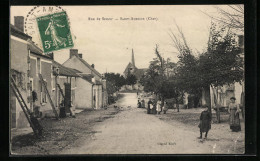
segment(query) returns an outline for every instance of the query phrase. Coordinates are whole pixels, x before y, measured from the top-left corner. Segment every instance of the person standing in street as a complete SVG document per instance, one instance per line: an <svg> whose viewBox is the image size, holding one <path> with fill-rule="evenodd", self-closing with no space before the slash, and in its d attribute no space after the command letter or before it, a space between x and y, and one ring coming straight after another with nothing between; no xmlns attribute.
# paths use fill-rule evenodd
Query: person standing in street
<svg viewBox="0 0 260 161"><path fill-rule="evenodd" d="M153 104L152 113L155 114L156 114L156 106L157 104L155 99L153 99Z"/></svg>
<svg viewBox="0 0 260 161"><path fill-rule="evenodd" d="M139 99L138 100L137 107L140 108L141 108L141 103Z"/></svg>
<svg viewBox="0 0 260 161"><path fill-rule="evenodd" d="M160 98L157 102L156 108L157 114L160 114L161 110L161 101Z"/></svg>
<svg viewBox="0 0 260 161"><path fill-rule="evenodd" d="M141 107L144 108L145 108L145 100L143 98L141 101Z"/></svg>
<svg viewBox="0 0 260 161"><path fill-rule="evenodd" d="M199 139L202 139L202 133L205 132L205 138L207 138L208 132L211 128L211 115L209 111L208 112L208 108L206 105L206 109L201 112L200 118L200 122L198 126L200 129L200 135Z"/></svg>
<svg viewBox="0 0 260 161"><path fill-rule="evenodd" d="M151 98L149 98L147 110L147 114L150 114L152 109L151 106L152 108L153 101L152 103Z"/></svg>
<svg viewBox="0 0 260 161"><path fill-rule="evenodd" d="M230 129L233 131L231 132L236 132L241 131L241 128L239 116L240 109L238 104L235 102L236 98L235 97L231 97L230 99L231 101L230 105L229 103L228 111L230 115L229 120L230 118Z"/></svg>
<svg viewBox="0 0 260 161"><path fill-rule="evenodd" d="M166 100L164 103L163 110L164 114L166 114L166 112L168 109L168 104Z"/></svg>

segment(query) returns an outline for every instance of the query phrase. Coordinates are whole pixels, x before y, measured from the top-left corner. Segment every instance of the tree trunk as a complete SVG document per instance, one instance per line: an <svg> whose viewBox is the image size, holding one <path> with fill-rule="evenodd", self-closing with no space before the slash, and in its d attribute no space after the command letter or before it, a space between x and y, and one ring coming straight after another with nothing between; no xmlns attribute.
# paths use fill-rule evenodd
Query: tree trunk
<svg viewBox="0 0 260 161"><path fill-rule="evenodd" d="M208 109L210 113L211 114L212 114L211 109L211 104L210 91L210 86L206 86L205 88L204 86L205 96L205 100L207 107L208 105Z"/></svg>
<svg viewBox="0 0 260 161"><path fill-rule="evenodd" d="M179 104L178 99L175 99L176 103L177 112L179 112Z"/></svg>
<svg viewBox="0 0 260 161"><path fill-rule="evenodd" d="M161 105L161 111L162 113L162 108L164 105L164 101L165 99L162 95L161 100L162 104Z"/></svg>
<svg viewBox="0 0 260 161"><path fill-rule="evenodd" d="M215 89L212 85L211 87L213 88L214 101L216 108L216 113L217 123L220 123L220 112L219 108L220 106L219 101L218 88L216 87ZM216 90L216 94L215 92Z"/></svg>
<svg viewBox="0 0 260 161"><path fill-rule="evenodd" d="M219 98L218 89L216 93L217 93L217 105L216 103L217 111L216 113L217 117L217 123L220 123L220 108L219 110L220 107L219 102Z"/></svg>
<svg viewBox="0 0 260 161"><path fill-rule="evenodd" d="M197 108L199 103L199 97L195 95L194 98L194 108Z"/></svg>

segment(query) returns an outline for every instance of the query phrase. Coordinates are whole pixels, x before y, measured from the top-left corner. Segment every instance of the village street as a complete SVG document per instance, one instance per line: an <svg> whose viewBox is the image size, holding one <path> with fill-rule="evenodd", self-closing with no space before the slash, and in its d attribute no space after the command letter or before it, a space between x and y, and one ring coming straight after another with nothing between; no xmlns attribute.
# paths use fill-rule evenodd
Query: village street
<svg viewBox="0 0 260 161"><path fill-rule="evenodd" d="M228 124L213 124L207 140L197 138L199 135L199 130L196 123L192 126L173 120L162 119L171 114L163 115L150 115L146 114L146 109L140 109L136 107L137 99L136 93L125 93L121 99L116 103L118 107L120 107L122 111L114 116L94 126L92 130L96 131L89 137L85 137L85 140L80 142L76 147L72 147L69 149L65 149L60 153L65 154L158 154L205 153L242 153L244 145L244 133L244 126L242 126L242 132L236 133L231 133Z"/></svg>

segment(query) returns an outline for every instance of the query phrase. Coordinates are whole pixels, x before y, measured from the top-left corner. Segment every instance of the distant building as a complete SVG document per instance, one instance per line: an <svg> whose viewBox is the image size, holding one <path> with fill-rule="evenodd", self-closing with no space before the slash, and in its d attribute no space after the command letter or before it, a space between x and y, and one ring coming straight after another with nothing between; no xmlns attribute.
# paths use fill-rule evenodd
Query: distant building
<svg viewBox="0 0 260 161"><path fill-rule="evenodd" d="M64 65L64 66L75 69L80 72L76 74L79 74L84 80L84 81L80 79L77 85L82 87L83 88L78 88L78 95L77 93L78 98L82 98L81 101L83 101L76 106L81 107L82 107L86 104L87 105L92 105L90 106L96 109L106 106L107 106L107 96L106 85L106 81L99 72L95 69L94 64L90 65L82 58L82 54L79 54L77 49L70 49L70 58L62 64ZM87 97L88 94L90 99L83 99L83 97ZM86 83L86 81L88 82L90 83Z"/></svg>
<svg viewBox="0 0 260 161"><path fill-rule="evenodd" d="M122 90L143 90L143 87L139 82L141 78L145 73L147 70L147 68L140 68L140 69L136 67L135 63L134 52L132 48L132 57L131 62L129 62L124 71L123 74L123 75L126 79L129 74L135 75L135 76L137 79L137 83L135 85L131 86L127 85L122 87L121 91Z"/></svg>

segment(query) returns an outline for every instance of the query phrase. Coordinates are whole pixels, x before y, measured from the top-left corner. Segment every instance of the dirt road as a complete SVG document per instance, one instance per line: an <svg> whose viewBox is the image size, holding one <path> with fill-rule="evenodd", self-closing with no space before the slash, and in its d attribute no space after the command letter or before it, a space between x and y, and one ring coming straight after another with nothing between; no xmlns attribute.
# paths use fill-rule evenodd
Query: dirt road
<svg viewBox="0 0 260 161"><path fill-rule="evenodd" d="M183 153L187 154L210 153L229 153L226 149L222 149L213 142L220 140L208 139L211 141L197 139L199 134L198 129L195 131L184 124L175 121L170 124L159 119L158 116L146 114L146 110L136 108L137 99L136 94L127 93L116 104L124 110L118 114L113 118L108 119L95 127L94 129L96 132L91 138L87 138L79 147L69 149L62 152L64 154L179 154Z"/></svg>

